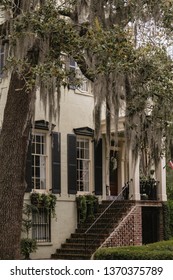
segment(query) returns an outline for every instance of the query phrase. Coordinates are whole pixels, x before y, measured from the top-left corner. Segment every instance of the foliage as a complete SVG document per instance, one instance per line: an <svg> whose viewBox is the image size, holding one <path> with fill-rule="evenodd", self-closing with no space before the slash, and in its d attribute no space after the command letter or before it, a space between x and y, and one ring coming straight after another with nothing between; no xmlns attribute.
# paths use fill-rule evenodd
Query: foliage
<svg viewBox="0 0 173 280"><path fill-rule="evenodd" d="M19 1L1 0L5 20L0 22L0 45L4 45L7 61L5 74L11 73L11 83L16 81L15 85L10 86L9 88L0 137L0 163L1 169L7 172L0 172L0 203L4 208L1 216L2 224L6 225L5 216L5 202L4 194L13 190L16 196L23 198L24 194L24 163L26 159L27 147L31 122L34 114L35 96L36 88L40 87L41 98L46 108L49 103L49 117L51 122L53 116L60 112L61 85L69 86L69 79L68 58L72 57L78 64L83 74L91 81L93 89L95 109L94 113L95 123L95 139L100 137L101 109L105 107L107 143L109 146L111 121L115 129L115 135L117 131L119 111L122 107L126 109L125 127L126 131L127 146L132 148L135 156L137 151L142 151L149 160L146 167L148 168L152 158L157 162L162 153L162 148L165 148L161 141L162 137L169 135L168 122L172 120L173 110L172 104L173 100L172 87L172 61L167 55L164 47L160 48L150 40L138 48L136 42L136 24L142 22L146 23L152 19L156 25L167 28L172 33L172 11L173 7L172 0L134 0L128 1L118 0L66 0L58 6L55 0L37 0L33 1L23 0ZM13 161L20 158L20 164L13 164L13 168L9 169L9 160L5 161L6 154L13 147ZM17 127L10 127L13 114L20 119ZM26 115L22 114L22 108L14 109L14 104L26 104ZM11 133L13 128L16 141L12 147L11 143ZM16 209L19 218L22 210L20 203ZM12 206L8 213L14 214ZM23 193L19 194L17 191L21 190L23 185ZM10 240L10 229L5 228L9 235ZM22 146L20 154L18 145ZM15 94L8 94L13 90ZM16 227L21 222L17 221ZM12 180L4 180L8 177ZM12 183L15 179L16 185ZM14 244L15 249L18 244ZM19 85L22 80L22 86Z"/></svg>
<svg viewBox="0 0 173 280"><path fill-rule="evenodd" d="M38 210L35 206L27 204L24 204L23 210L22 227L22 231L25 232L26 236L26 238L22 238L20 244L21 253L24 257L26 259L30 259L30 253L35 252L37 249L37 243L35 239L29 238L29 234L32 227L32 211L38 211Z"/></svg>
<svg viewBox="0 0 173 280"><path fill-rule="evenodd" d="M112 248L104 248L98 249L94 255L94 259L99 260L172 260L173 258L173 240L168 240L170 241L162 241L146 245L140 246L128 246Z"/></svg>
<svg viewBox="0 0 173 280"><path fill-rule="evenodd" d="M24 259L30 259L30 253L35 252L37 249L37 244L36 240L29 238L22 238L21 241L21 251L22 255L26 258Z"/></svg>
<svg viewBox="0 0 173 280"><path fill-rule="evenodd" d="M33 205L27 204L25 203L23 207L22 225L22 231L25 232L27 238L29 238L29 234L32 227L32 211L38 211L37 207Z"/></svg>
<svg viewBox="0 0 173 280"><path fill-rule="evenodd" d="M140 189L141 199L156 200L157 200L158 184L158 182L153 178L142 178L140 181Z"/></svg>
<svg viewBox="0 0 173 280"><path fill-rule="evenodd" d="M96 212L97 214L98 206L98 198L96 196L87 194L89 195L80 195L76 197L77 207L78 212L79 216L79 222L85 222L85 221L94 219Z"/></svg>
<svg viewBox="0 0 173 280"><path fill-rule="evenodd" d="M167 192L167 196L168 200L166 204L167 212L166 210L166 215L168 222L167 222L169 226L169 237L173 237L173 170L169 168L167 168L166 173L166 182Z"/></svg>
<svg viewBox="0 0 173 280"><path fill-rule="evenodd" d="M166 169L166 184L167 192L167 196L169 200L173 200L173 170L169 167L167 168Z"/></svg>
<svg viewBox="0 0 173 280"><path fill-rule="evenodd" d="M164 47L154 43L154 36L158 37L158 33L147 40L145 35L144 42L136 48L136 41L139 35L134 32L142 33L142 23L147 25L147 34L151 33L147 24L152 20L159 31L160 38L166 32L163 28L165 24L167 29L171 28L171 15L172 5L171 1L129 1L101 1L98 6L96 0L82 1L67 1L55 6L55 0L34 1L32 8L28 1L23 0L19 10L17 4L14 8L12 1L2 1L6 10L12 9L14 17L7 20L8 24L3 31L1 37L8 51L8 62L7 67L16 68L22 75L24 67L28 62L26 57L28 50L32 51L36 57L36 64L30 65L32 75L27 81L29 89L36 85L41 86L41 94L44 104L48 98L52 106L55 101L54 93L57 88L58 104L56 108L60 109L60 85L69 86L69 73L66 61L67 57L73 57L84 75L92 81L95 100L95 137L98 138L100 134L100 121L102 104L106 105L106 119L108 143L109 141L111 121L114 121L115 133L117 129L119 111L126 101L126 116L125 123L127 143L131 145L135 156L139 150L147 154L148 162L144 169L150 168L152 158L157 163L162 153L163 146L161 142L162 137L167 131L167 123L172 117L173 110L171 106L173 101L172 86L172 62L167 55ZM57 112L50 106L50 117ZM137 26L135 30L134 21Z"/></svg>
<svg viewBox="0 0 173 280"><path fill-rule="evenodd" d="M170 211L170 207L169 202L164 202L163 205L162 209L163 211L163 224L164 236L164 240L169 240L171 236L171 226Z"/></svg>
<svg viewBox="0 0 173 280"><path fill-rule="evenodd" d="M173 200L168 200L167 204L168 206L169 221L169 226L170 236L172 239L173 235Z"/></svg>
<svg viewBox="0 0 173 280"><path fill-rule="evenodd" d="M55 217L55 212L56 200L57 200L56 196L52 194L48 194L42 193L42 194L34 192L35 193L31 193L30 198L32 206L33 205L37 207L37 208L42 207L43 207L52 213L53 217Z"/></svg>
<svg viewBox="0 0 173 280"><path fill-rule="evenodd" d="M172 102L172 63L171 59L167 57L165 50L151 45L145 45L147 46L138 48L136 54L136 65L135 63L133 72L134 78L130 75L129 83L131 84L129 87L129 94L126 99L127 104L126 115L127 138L131 143L134 154L137 155L140 150L142 155L147 161L143 167L142 165L143 173L147 175L154 161L156 167L165 148L165 144L163 141L163 136L167 136L169 133L169 128L167 124L172 117L172 110L171 106Z"/></svg>

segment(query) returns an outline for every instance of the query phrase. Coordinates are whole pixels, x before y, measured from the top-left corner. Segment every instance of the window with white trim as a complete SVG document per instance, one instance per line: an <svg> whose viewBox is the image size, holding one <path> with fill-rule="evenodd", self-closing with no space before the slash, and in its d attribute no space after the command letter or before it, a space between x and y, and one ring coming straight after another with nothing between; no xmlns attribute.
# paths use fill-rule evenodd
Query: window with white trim
<svg viewBox="0 0 173 280"><path fill-rule="evenodd" d="M80 191L89 191L90 175L91 166L90 153L90 139L82 137L77 137L77 190Z"/></svg>
<svg viewBox="0 0 173 280"><path fill-rule="evenodd" d="M82 92L89 93L88 90L88 81L82 73L76 62L75 63L74 59L70 58L69 64L70 76L69 80L70 84L70 88L76 89Z"/></svg>
<svg viewBox="0 0 173 280"><path fill-rule="evenodd" d="M35 189L46 189L46 134L42 133L37 133L33 135L32 144L32 188Z"/></svg>

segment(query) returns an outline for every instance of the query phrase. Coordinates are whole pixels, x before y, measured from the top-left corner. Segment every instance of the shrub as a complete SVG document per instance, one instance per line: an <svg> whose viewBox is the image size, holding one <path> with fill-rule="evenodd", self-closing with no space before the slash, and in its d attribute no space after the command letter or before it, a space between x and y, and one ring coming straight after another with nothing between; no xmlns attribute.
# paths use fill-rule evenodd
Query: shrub
<svg viewBox="0 0 173 280"><path fill-rule="evenodd" d="M173 237L173 200L168 200L169 214L169 228L171 237Z"/></svg>
<svg viewBox="0 0 173 280"><path fill-rule="evenodd" d="M173 240L168 240L170 241L163 241L151 244L140 246L129 246L109 248L104 248L98 249L94 255L94 259L97 260L173 260Z"/></svg>
<svg viewBox="0 0 173 280"><path fill-rule="evenodd" d="M171 238L171 234L170 223L171 223L170 216L170 207L168 202L164 202L162 205L164 206L162 207L163 213L163 225L164 233L163 231L164 235L164 240L169 240Z"/></svg>
<svg viewBox="0 0 173 280"><path fill-rule="evenodd" d="M24 257L26 259L30 259L30 253L35 252L37 249L37 244L36 240L28 238L22 238L21 241L20 246L21 244L21 253Z"/></svg>
<svg viewBox="0 0 173 280"><path fill-rule="evenodd" d="M79 218L79 222L87 222L85 221L90 220L94 219L96 212L97 214L98 206L98 198L96 196L88 194L89 195L81 195L77 197L76 196L77 207Z"/></svg>

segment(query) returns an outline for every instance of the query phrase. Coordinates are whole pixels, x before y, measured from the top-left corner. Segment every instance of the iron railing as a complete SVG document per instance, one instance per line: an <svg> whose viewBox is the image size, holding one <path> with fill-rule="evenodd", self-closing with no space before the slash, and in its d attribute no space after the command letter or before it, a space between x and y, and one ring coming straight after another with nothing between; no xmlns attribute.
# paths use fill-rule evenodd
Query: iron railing
<svg viewBox="0 0 173 280"><path fill-rule="evenodd" d="M49 211L45 208L38 208L38 211L33 211L32 214L32 238L37 240L36 241L39 243L46 242L50 242L51 240L51 226L50 228L51 222L50 211Z"/></svg>
<svg viewBox="0 0 173 280"><path fill-rule="evenodd" d="M106 233L105 238L106 236L109 231L111 225L115 225L117 220L117 217L120 217L120 212L124 210L125 210L125 208L129 207L129 201L127 205L127 199L131 199L129 197L129 182L127 182L120 192L117 197L114 198L114 199L96 219L91 225L84 233L85 241L85 256L89 252L94 243L96 245L101 245L99 244L98 243L98 235L100 235ZM117 202L118 201L122 201L117 209L116 215L112 210L112 209ZM102 217L106 219L106 223L102 224L101 221ZM92 239L88 244L90 234L92 235ZM99 233L97 236L96 231L99 227ZM105 239L104 237L103 235L103 239ZM95 251L93 250L94 251L90 253L92 253ZM113 212L113 217L112 215Z"/></svg>

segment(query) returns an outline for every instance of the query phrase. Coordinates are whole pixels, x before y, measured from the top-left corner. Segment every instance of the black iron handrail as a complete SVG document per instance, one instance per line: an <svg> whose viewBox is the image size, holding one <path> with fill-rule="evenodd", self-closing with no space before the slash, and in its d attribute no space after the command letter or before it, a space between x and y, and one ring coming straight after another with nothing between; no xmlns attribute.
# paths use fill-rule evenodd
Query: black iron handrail
<svg viewBox="0 0 173 280"><path fill-rule="evenodd" d="M90 232L93 227L98 224L98 223L104 215L106 215L111 207L115 202L119 200L120 201L128 198L129 190L129 182L127 182L118 195L105 209L96 219L88 229L84 232L85 240L85 253L87 256L87 249L91 248L89 247L91 246L87 247L87 234L88 236ZM94 244L97 239L97 235L96 237L92 242L90 245ZM102 229L102 231L106 229L110 224L109 222L106 227ZM122 209L118 211L117 214L119 214L119 212L124 208L120 208ZM123 207L125 207L125 204L123 204ZM110 221L112 223L114 219Z"/></svg>

